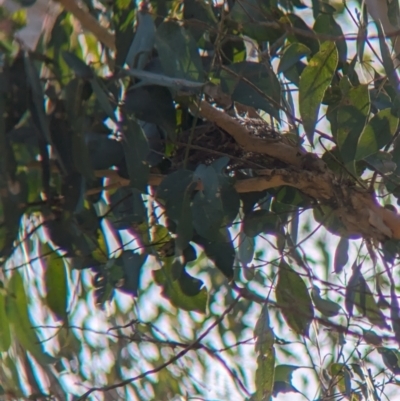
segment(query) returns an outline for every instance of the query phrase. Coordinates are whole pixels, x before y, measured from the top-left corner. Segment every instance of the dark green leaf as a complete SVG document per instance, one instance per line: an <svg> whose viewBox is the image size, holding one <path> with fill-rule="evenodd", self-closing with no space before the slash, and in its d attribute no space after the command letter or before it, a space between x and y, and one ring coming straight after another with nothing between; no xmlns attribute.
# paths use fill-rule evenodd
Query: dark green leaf
<svg viewBox="0 0 400 401"><path fill-rule="evenodd" d="M26 295L22 278L16 270L10 280L7 286L6 311L7 316L12 328L13 333L25 350L30 352L40 363L47 364L52 363L56 360L44 351L43 350L42 345L30 320L28 310L28 300Z"/></svg>
<svg viewBox="0 0 400 401"><path fill-rule="evenodd" d="M352 87L347 77L343 77L340 83L343 95L341 103L337 111L337 142L342 159L345 165L349 165L350 163L354 163L359 138L365 126L370 107L370 103L368 85L360 85L357 87Z"/></svg>
<svg viewBox="0 0 400 401"><path fill-rule="evenodd" d="M138 123L127 116L124 116L123 126L122 126L124 137L124 150L131 186L145 193L147 190L149 171L149 166L147 160L147 156L149 152L149 146L146 138L141 128Z"/></svg>
<svg viewBox="0 0 400 401"><path fill-rule="evenodd" d="M279 224L279 220L278 216L274 213L266 210L257 210L246 214L243 220L243 231L247 236L251 237L255 237L262 233L275 234L278 230Z"/></svg>
<svg viewBox="0 0 400 401"><path fill-rule="evenodd" d="M331 317L337 316L341 308L338 304L332 301L323 299L320 295L320 289L316 286L314 284L311 294L312 299L317 310L323 314L324 316Z"/></svg>
<svg viewBox="0 0 400 401"><path fill-rule="evenodd" d="M183 277L177 280L173 280L172 273L172 263L175 257L170 257L164 259L162 268L153 272L153 276L156 282L163 287L163 296L170 300L173 305L179 308L190 311L196 311L204 314L206 311L208 296L207 291L202 282L199 280L190 276L186 271L182 271Z"/></svg>
<svg viewBox="0 0 400 401"><path fill-rule="evenodd" d="M296 42L289 45L285 50L280 61L278 69L278 73L284 72L291 68L302 58L311 54L310 49L303 44L298 42Z"/></svg>
<svg viewBox="0 0 400 401"><path fill-rule="evenodd" d="M320 14L316 20L313 29L316 33L320 34L324 34L338 37L339 38L335 41L338 52L339 58L339 62L345 63L347 60L347 46L341 26L335 21L334 17L330 14Z"/></svg>
<svg viewBox="0 0 400 401"><path fill-rule="evenodd" d="M156 46L164 71L171 77L198 81L202 82L204 80L202 62L195 42L189 31L177 22L170 20L164 22L158 27L156 35Z"/></svg>
<svg viewBox="0 0 400 401"><path fill-rule="evenodd" d="M334 263L334 269L335 273L340 273L343 269L346 264L347 264L348 260L349 240L346 238L341 238L339 242L335 252Z"/></svg>
<svg viewBox="0 0 400 401"><path fill-rule="evenodd" d="M10 325L9 321L7 317L6 308L6 302L5 291L2 287L0 293L0 352L7 352L11 344L11 340Z"/></svg>
<svg viewBox="0 0 400 401"><path fill-rule="evenodd" d="M273 396L276 397L279 393L296 392L297 394L298 390L292 385L292 376L293 372L299 368L298 366L283 364L275 367L275 378L273 392Z"/></svg>
<svg viewBox="0 0 400 401"><path fill-rule="evenodd" d="M164 129L170 139L175 139L176 119L176 109L170 92L168 89L153 85L143 87L139 88L132 87L127 93L125 99L125 110L129 113L133 113L138 119L152 123Z"/></svg>
<svg viewBox="0 0 400 401"><path fill-rule="evenodd" d="M72 69L77 77L85 79L92 79L94 76L92 69L83 61L79 58L74 53L67 51L63 51L62 54L63 57L68 66Z"/></svg>
<svg viewBox="0 0 400 401"><path fill-rule="evenodd" d="M370 120L359 138L355 160L360 160L375 153L392 140L393 136L397 129L399 119L391 113L391 109L383 109Z"/></svg>
<svg viewBox="0 0 400 401"><path fill-rule="evenodd" d="M299 87L299 96L300 114L303 121L303 125L310 143L313 144L314 132L318 117L319 109L326 90L330 84L338 63L338 53L334 42L325 41L321 46L319 52L314 55L301 75Z"/></svg>
<svg viewBox="0 0 400 401"><path fill-rule="evenodd" d="M126 59L126 57L134 36L133 28L134 24L135 11L136 3L131 1L113 1L113 14L112 18L115 31L116 56L115 61L116 67L122 67Z"/></svg>
<svg viewBox="0 0 400 401"><path fill-rule="evenodd" d="M276 287L276 296L278 305L281 309L283 315L288 324L297 334L301 335L308 336L309 327L314 316L314 311L309 293L304 282L297 272L296 272L282 259L279 269L278 276L278 281Z"/></svg>
<svg viewBox="0 0 400 401"><path fill-rule="evenodd" d="M128 52L126 59L126 63L129 67L141 70L144 68L151 56L155 42L156 27L155 26L151 14L146 12L137 12L137 27L134 38Z"/></svg>
<svg viewBox="0 0 400 401"><path fill-rule="evenodd" d="M268 308L267 303L265 303L258 319L254 330L255 344L255 351L257 355L257 367L255 377L256 392L254 398L257 401L265 401L271 399L274 382L275 362L274 338L274 334L270 326Z"/></svg>
<svg viewBox="0 0 400 401"><path fill-rule="evenodd" d="M247 236L244 232L241 232L239 236L239 241L238 258L242 265L247 266L253 259L255 248L255 241L253 237L251 237Z"/></svg>
<svg viewBox="0 0 400 401"><path fill-rule="evenodd" d="M233 279L233 267L235 256L235 250L231 238L230 233L228 229L220 229L218 237L216 240L210 241L206 239L199 236L194 236L193 241L200 245L204 248L205 253L209 259L213 261L216 267L229 279Z"/></svg>
<svg viewBox="0 0 400 401"><path fill-rule="evenodd" d="M398 350L383 347L379 347L378 346L377 351L381 354L383 361L387 368L395 374L400 374L400 354Z"/></svg>
<svg viewBox="0 0 400 401"><path fill-rule="evenodd" d="M229 68L224 68L221 73L221 86L223 90L232 96L232 99L240 103L265 111L279 120L279 111L281 99L281 88L278 80L272 69L268 68L265 64L246 61L230 65Z"/></svg>
<svg viewBox="0 0 400 401"><path fill-rule="evenodd" d="M53 249L46 243L41 244L41 255L48 255L46 256L42 256L42 262L44 263L45 275L46 301L47 304L51 310L56 316L58 320L67 321L67 303L68 289L67 274L63 258Z"/></svg>
<svg viewBox="0 0 400 401"><path fill-rule="evenodd" d="M222 224L224 216L223 211L223 206L219 186L219 182L216 170L211 166L199 165L194 173L193 180L201 184L202 189L195 194L191 207L193 219L193 226L199 235L210 240L214 239L218 232Z"/></svg>
<svg viewBox="0 0 400 401"><path fill-rule="evenodd" d="M135 296L138 294L140 275L142 267L146 260L147 256L146 254L140 254L130 251L124 251L120 257L116 260L116 264L122 268L123 275L122 279L118 284L117 288L122 291L128 294Z"/></svg>
<svg viewBox="0 0 400 401"><path fill-rule="evenodd" d="M161 183L158 188L156 196L158 200L162 202L166 209L167 217L177 222L179 219L182 208L183 196L188 187L193 183L193 172L188 170L180 170L168 175Z"/></svg>

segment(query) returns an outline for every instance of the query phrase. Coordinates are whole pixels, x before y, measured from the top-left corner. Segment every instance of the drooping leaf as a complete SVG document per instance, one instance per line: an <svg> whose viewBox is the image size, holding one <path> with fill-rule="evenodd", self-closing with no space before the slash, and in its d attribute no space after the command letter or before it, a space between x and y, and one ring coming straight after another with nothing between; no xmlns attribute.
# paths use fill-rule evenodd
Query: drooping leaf
<svg viewBox="0 0 400 401"><path fill-rule="evenodd" d="M75 54L71 52L67 51L63 51L62 54L63 57L68 66L72 69L77 77L85 79L91 79L95 76L91 68Z"/></svg>
<svg viewBox="0 0 400 401"><path fill-rule="evenodd" d="M357 311L367 318L371 324L376 325L381 328L388 328L388 324L386 323L386 319L376 302L370 288L369 288L368 284L362 275L360 270L361 266L354 265L353 270L353 274L350 279L346 288L345 306L351 318L354 306L356 307Z"/></svg>
<svg viewBox="0 0 400 401"><path fill-rule="evenodd" d="M383 31L381 21L376 21L375 25L377 29L379 37L379 44L381 52L382 57L382 61L386 74L391 85L397 92L400 84L399 78L391 55L389 47L386 41L385 34ZM391 18L391 16L388 17Z"/></svg>
<svg viewBox="0 0 400 401"><path fill-rule="evenodd" d="M360 85L356 87L352 87L347 77L343 77L340 84L343 95L341 103L337 110L337 136L336 138L340 153L344 164L353 172L354 168L352 163L354 163L357 147L358 140L365 126L370 107L370 103L368 85Z"/></svg>
<svg viewBox="0 0 400 401"><path fill-rule="evenodd" d="M7 352L11 344L11 340L10 325L6 312L6 302L5 291L1 282L0 297L0 352Z"/></svg>
<svg viewBox="0 0 400 401"><path fill-rule="evenodd" d="M255 242L254 238L250 237L249 237L243 232L241 232L239 236L239 241L238 258L242 265L247 266L253 259L255 248Z"/></svg>
<svg viewBox="0 0 400 401"><path fill-rule="evenodd" d="M267 303L265 303L258 319L254 330L255 346L255 351L257 355L257 367L255 377L256 392L254 398L257 401L265 401L271 399L274 384L275 362L274 334L270 326L269 315Z"/></svg>
<svg viewBox="0 0 400 401"><path fill-rule="evenodd" d="M207 166L200 164L194 173L193 179L201 184L201 188L194 196L191 206L193 221L193 226L199 235L210 240L214 239L218 232L222 224L224 218L222 201L220 193L219 182L216 170L211 166Z"/></svg>
<svg viewBox="0 0 400 401"><path fill-rule="evenodd" d="M325 34L338 37L339 38L335 41L338 52L339 61L343 63L347 62L347 46L341 26L335 21L334 17L330 14L320 14L316 20L313 29L317 34Z"/></svg>
<svg viewBox="0 0 400 401"><path fill-rule="evenodd" d="M393 349L384 347L378 347L377 350L382 357L382 359L384 363L389 370L395 374L400 374L400 353L397 349Z"/></svg>
<svg viewBox="0 0 400 401"><path fill-rule="evenodd" d="M299 89L299 98L300 112L303 122L304 129L311 144L313 144L314 132L318 117L320 106L326 90L330 84L338 62L338 53L334 42L326 41L321 46L319 52L314 55L301 75Z"/></svg>
<svg viewBox="0 0 400 401"><path fill-rule="evenodd" d="M330 300L323 299L320 295L320 289L316 286L314 284L311 294L312 299L317 310L321 312L324 315L328 317L332 317L337 316L341 308L338 304Z"/></svg>
<svg viewBox="0 0 400 401"><path fill-rule="evenodd" d="M179 220L182 208L183 196L185 192L191 185L193 181L193 172L188 170L177 170L177 171L167 176L161 183L157 189L157 199L165 206L167 217L176 222Z"/></svg>
<svg viewBox="0 0 400 401"><path fill-rule="evenodd" d="M7 316L12 328L13 333L25 350L30 352L40 363L46 364L54 362L54 358L52 357L44 351L29 316L28 307L28 300L26 295L22 278L20 274L16 270L7 285L6 310Z"/></svg>
<svg viewBox="0 0 400 401"><path fill-rule="evenodd" d="M156 35L156 47L165 73L171 77L192 80L200 82L204 81L203 73L203 69L201 60L196 43L188 30L175 21L170 20L164 22L158 27Z"/></svg>
<svg viewBox="0 0 400 401"><path fill-rule="evenodd" d="M262 233L274 234L278 231L279 223L279 217L275 213L265 210L256 210L246 214L243 220L243 231L247 236L251 237L255 237Z"/></svg>
<svg viewBox="0 0 400 401"><path fill-rule="evenodd" d="M385 109L380 111L370 120L359 138L356 151L355 160L360 160L379 151L384 146L391 141L397 129L399 120L397 117L392 114L391 109Z"/></svg>
<svg viewBox="0 0 400 401"><path fill-rule="evenodd" d="M285 50L281 58L278 69L278 73L283 73L291 68L296 65L296 63L304 57L310 55L311 52L310 49L303 44L298 42L296 42L289 45Z"/></svg>
<svg viewBox="0 0 400 401"><path fill-rule="evenodd" d="M297 334L301 335L308 336L309 327L314 316L314 311L309 293L303 280L296 271L295 271L282 259L279 269L278 276L278 281L276 287L276 296L278 305L281 309L282 314L288 324Z"/></svg>
<svg viewBox="0 0 400 401"><path fill-rule="evenodd" d="M200 236L194 236L193 241L203 247L206 255L225 276L229 279L233 279L233 267L235 256L235 251L229 230L223 227L219 232L218 236L215 240L211 241L204 238Z"/></svg>
<svg viewBox="0 0 400 401"><path fill-rule="evenodd" d="M348 260L349 240L346 238L342 237L339 242L337 247L335 251L334 264L334 269L335 273L340 273L343 269L346 264L347 264Z"/></svg>
<svg viewBox="0 0 400 401"><path fill-rule="evenodd" d="M293 372L297 370L300 367L292 365L283 364L275 366L275 376L273 392L273 396L276 397L280 393L284 393L293 392L298 393L298 390L293 386L292 381L292 376Z"/></svg>
<svg viewBox="0 0 400 401"><path fill-rule="evenodd" d="M229 66L229 68L224 68L221 73L221 86L224 91L232 96L232 99L238 102L254 108L263 110L279 120L279 113L281 94L281 86L276 76L271 69L264 64L246 61L247 62L236 63Z"/></svg>
<svg viewBox="0 0 400 401"><path fill-rule="evenodd" d="M153 123L165 131L170 139L175 139L176 119L176 109L170 91L166 88L161 87L157 85L149 85L147 86L138 88L132 87L126 94L124 102L125 102L125 110L129 113L133 113L135 117L146 122Z"/></svg>
<svg viewBox="0 0 400 401"><path fill-rule="evenodd" d="M351 378L350 373L348 368L345 364L339 363L332 363L329 368L329 372L334 382L339 390L341 394L347 398L351 396Z"/></svg>
<svg viewBox="0 0 400 401"><path fill-rule="evenodd" d="M137 27L134 38L129 49L126 59L126 64L131 68L135 68L142 70L150 58L155 41L156 28L151 14L144 11L139 11L137 14Z"/></svg>
<svg viewBox="0 0 400 401"><path fill-rule="evenodd" d="M149 146L146 138L138 123L125 115L124 117L123 126L124 140L123 144L129 177L132 188L135 188L144 193L147 191L149 171L149 166L147 160L147 156L149 152Z"/></svg>
<svg viewBox="0 0 400 401"><path fill-rule="evenodd" d="M115 32L115 38L116 52L115 63L117 68L122 67L124 63L131 44L133 40L134 34L133 30L136 4L135 2L127 1L115 1L113 4L113 10L112 19Z"/></svg>
<svg viewBox="0 0 400 401"><path fill-rule="evenodd" d="M60 255L46 243L41 243L41 255L46 255L41 258L45 271L46 302L50 309L56 316L58 320L67 321L68 291L68 285L66 268L62 256Z"/></svg>
<svg viewBox="0 0 400 401"><path fill-rule="evenodd" d="M163 265L161 269L153 271L153 276L156 282L163 287L163 296L170 300L173 305L179 308L189 311L196 311L202 313L206 313L208 294L203 282L191 276L184 270L182 270L182 274L180 278L174 280L172 274L172 263L175 257L169 257L163 259Z"/></svg>
<svg viewBox="0 0 400 401"><path fill-rule="evenodd" d="M121 255L115 262L122 270L123 275L121 279L118 284L117 288L125 293L135 296L138 296L138 291L140 287L139 283L141 271L142 267L145 262L147 258L147 254L139 254L135 252L129 251L124 251Z"/></svg>

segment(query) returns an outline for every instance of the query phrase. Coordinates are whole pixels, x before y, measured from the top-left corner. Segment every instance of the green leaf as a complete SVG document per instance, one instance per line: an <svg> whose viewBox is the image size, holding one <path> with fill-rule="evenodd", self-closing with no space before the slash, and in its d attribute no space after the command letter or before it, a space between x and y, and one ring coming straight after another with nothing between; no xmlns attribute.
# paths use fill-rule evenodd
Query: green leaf
<svg viewBox="0 0 400 401"><path fill-rule="evenodd" d="M339 312L341 308L338 304L332 301L321 298L320 294L320 290L317 286L313 286L313 288L311 294L312 299L317 310L323 314L324 316L331 317L338 315Z"/></svg>
<svg viewBox="0 0 400 401"><path fill-rule="evenodd" d="M399 79L393 60L391 56L391 52L388 45L386 41L386 37L385 32L383 32L381 21L377 21L375 23L378 33L379 42L382 58L382 62L388 79L392 87L397 92L400 84ZM392 2L388 2L389 4Z"/></svg>
<svg viewBox="0 0 400 401"><path fill-rule="evenodd" d="M326 90L330 85L338 63L338 53L334 42L327 41L320 45L320 50L311 59L301 75L299 87L299 98L300 114L302 118L304 129L311 144L313 144L314 132L318 117L319 109Z"/></svg>
<svg viewBox="0 0 400 401"><path fill-rule="evenodd" d="M115 61L116 67L122 67L126 59L126 56L128 52L134 36L133 28L135 21L135 11L136 3L131 1L113 1L113 8L112 19L115 32L116 56Z"/></svg>
<svg viewBox="0 0 400 401"><path fill-rule="evenodd" d="M193 184L193 172L188 170L179 170L171 174L170 174L162 181L157 190L156 197L165 206L167 217L176 222L178 222L181 214L183 198L185 191Z"/></svg>
<svg viewBox="0 0 400 401"><path fill-rule="evenodd" d="M329 372L333 380L333 383L335 383L341 394L347 398L351 396L351 378L350 374L349 369L345 364L339 363L332 363L329 368Z"/></svg>
<svg viewBox="0 0 400 401"><path fill-rule="evenodd" d="M341 26L335 21L334 17L330 14L320 14L317 18L314 25L313 30L318 34L325 34L335 36L339 38L335 42L338 52L340 62L345 63L347 60L347 46Z"/></svg>
<svg viewBox="0 0 400 401"><path fill-rule="evenodd" d="M298 391L292 384L292 373L300 367L286 364L275 366L275 376L273 392L273 396L276 397L280 393L294 392L298 393Z"/></svg>
<svg viewBox="0 0 400 401"><path fill-rule="evenodd" d="M192 182L185 190L182 201L182 206L179 218L177 222L176 234L177 236L176 241L176 245L177 255L182 256L183 250L187 248L189 242L193 236L193 229L195 218L195 213L201 213L200 210L196 210L191 202L192 194L196 186L196 182Z"/></svg>
<svg viewBox="0 0 400 401"><path fill-rule="evenodd" d="M242 229L245 234L250 237L256 237L263 232L269 234L274 234L278 231L279 225L279 220L278 216L274 213L266 210L256 210L246 214L243 220Z"/></svg>
<svg viewBox="0 0 400 401"><path fill-rule="evenodd" d="M281 309L282 314L290 327L298 334L301 335L308 336L309 327L314 316L314 311L309 293L304 282L297 272L296 272L282 259L279 269L278 276L278 281L276 287L276 296L278 305Z"/></svg>
<svg viewBox="0 0 400 401"><path fill-rule="evenodd" d="M207 166L200 164L194 173L193 180L201 184L201 189L195 194L191 205L191 209L193 218L193 226L198 234L203 237L211 240L214 239L220 229L224 218L222 201L220 193L219 182L216 170L211 166Z"/></svg>
<svg viewBox="0 0 400 401"><path fill-rule="evenodd" d="M124 251L119 258L115 260L115 264L121 267L122 271L122 280L119 280L117 287L122 292L135 296L139 295L138 294L140 275L143 266L147 258L147 254L139 254L135 252L129 251Z"/></svg>
<svg viewBox="0 0 400 401"><path fill-rule="evenodd" d="M168 76L178 78L199 81L204 81L202 62L199 54L197 45L189 31L185 29L182 25L177 22L171 20L167 20L158 27L156 35L156 46L164 71Z"/></svg>
<svg viewBox="0 0 400 401"><path fill-rule="evenodd" d="M147 140L141 128L138 123L125 115L124 116L122 130L123 130L124 138L123 144L129 177L132 188L135 188L144 193L146 193L148 184L149 168L147 161L147 156L150 150Z"/></svg>
<svg viewBox="0 0 400 401"><path fill-rule="evenodd" d="M24 287L23 281L21 276L16 270L8 283L7 290L8 292L6 300L6 313L14 334L24 349L29 352L37 359L39 363L46 364L52 363L56 360L44 351L30 320L28 310L28 302Z"/></svg>
<svg viewBox="0 0 400 401"><path fill-rule="evenodd" d="M269 316L267 302L266 302L263 307L260 315L258 319L254 330L255 344L255 351L257 355L257 367L255 377L256 392L254 398L257 401L263 401L270 400L272 394L274 382L275 364L274 334L270 326Z"/></svg>
<svg viewBox="0 0 400 401"><path fill-rule="evenodd" d="M218 234L218 238L212 241L206 239L198 235L194 236L193 241L202 246L207 257L214 262L215 265L229 280L233 278L233 267L235 256L235 250L231 238L229 230L223 227Z"/></svg>
<svg viewBox="0 0 400 401"><path fill-rule="evenodd" d="M354 266L353 270L353 274L348 283L346 290L345 305L350 316L352 316L353 308L355 306L358 312L369 320L371 324L375 325L381 328L389 328L388 324L386 323L386 319L376 302L372 293L368 285L360 271L361 266Z"/></svg>
<svg viewBox="0 0 400 401"><path fill-rule="evenodd" d="M370 103L368 85L360 85L356 87L352 87L347 77L343 77L340 83L341 90L343 95L341 103L337 110L337 135L336 139L343 162L347 166L352 165L354 162L359 138L365 126L367 117L370 109ZM355 170L350 166L350 170Z"/></svg>
<svg viewBox="0 0 400 401"><path fill-rule="evenodd" d="M289 45L285 50L280 61L278 69L278 73L282 73L288 70L296 65L296 63L304 57L310 55L311 50L303 44L298 42L296 42Z"/></svg>
<svg viewBox="0 0 400 401"><path fill-rule="evenodd" d="M146 12L139 12L137 14L137 27L134 38L128 52L126 59L126 64L132 68L134 67L140 70L144 68L151 56L155 42L156 28L151 14Z"/></svg>
<svg viewBox="0 0 400 401"><path fill-rule="evenodd" d="M172 264L175 258L173 257L163 258L163 265L161 269L153 271L153 276L157 284L161 285L163 288L163 296L169 300L175 306L184 310L205 313L207 305L208 295L207 291L202 281L191 276L184 270L182 270L182 274L180 278L176 280L173 279L172 270Z"/></svg>
<svg viewBox="0 0 400 401"><path fill-rule="evenodd" d="M347 264L348 260L349 240L346 238L341 238L335 251L334 262L334 269L335 273L340 273L343 269L346 264Z"/></svg>
<svg viewBox="0 0 400 401"><path fill-rule="evenodd" d="M126 95L124 100L125 106L125 110L129 113L133 113L136 118L147 122L154 123L165 131L170 139L175 139L176 121L176 109L170 91L166 88L161 87L157 85L150 85L145 87L135 88L136 87L130 88Z"/></svg>
<svg viewBox="0 0 400 401"><path fill-rule="evenodd" d="M0 290L0 352L7 352L11 344L10 322L9 321L6 312L6 302L5 291L2 287Z"/></svg>
<svg viewBox="0 0 400 401"><path fill-rule="evenodd" d="M75 79L70 81L65 89L66 95L66 110L71 127L72 157L76 170L91 183L95 178L92 166L87 143L83 130L83 125L85 117L85 105L82 97L82 93L84 89L84 81L80 79Z"/></svg>
<svg viewBox="0 0 400 401"><path fill-rule="evenodd" d="M400 353L397 349L393 349L382 347L378 347L377 350L382 357L382 359L387 368L395 374L400 374Z"/></svg>
<svg viewBox="0 0 400 401"><path fill-rule="evenodd" d="M67 321L68 291L67 273L63 258L53 249L46 243L41 244L40 254L43 255L41 259L44 265L45 273L46 303L56 316L58 320Z"/></svg>
<svg viewBox="0 0 400 401"><path fill-rule="evenodd" d="M392 114L391 109L388 108L380 111L370 120L359 138L356 153L355 160L360 160L377 152L391 141L397 129L399 120L397 117Z"/></svg>
<svg viewBox="0 0 400 401"><path fill-rule="evenodd" d="M115 115L116 104L113 105L110 100L110 95L108 91L101 82L98 77L93 77L90 81L93 91L100 105L103 110L111 120L117 123L117 119Z"/></svg>
<svg viewBox="0 0 400 401"><path fill-rule="evenodd" d="M255 241L253 237L249 237L242 231L239 235L239 241L238 258L242 265L247 266L253 259L255 248Z"/></svg>
<svg viewBox="0 0 400 401"><path fill-rule="evenodd" d="M281 87L275 73L263 63L258 63L245 61L233 64L223 69L221 73L221 86L223 91L231 95L233 100L251 107L263 110L279 120L279 111L281 99Z"/></svg>
<svg viewBox="0 0 400 401"><path fill-rule="evenodd" d="M83 61L73 53L68 51L63 51L62 54L63 57L68 66L72 69L77 77L85 79L92 79L94 76L92 69Z"/></svg>

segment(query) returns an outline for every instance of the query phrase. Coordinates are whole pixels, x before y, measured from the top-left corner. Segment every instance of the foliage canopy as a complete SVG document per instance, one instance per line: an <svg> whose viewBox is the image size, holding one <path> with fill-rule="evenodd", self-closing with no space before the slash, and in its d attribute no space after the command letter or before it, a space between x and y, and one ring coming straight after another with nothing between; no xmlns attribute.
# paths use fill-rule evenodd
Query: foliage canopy
<svg viewBox="0 0 400 401"><path fill-rule="evenodd" d="M365 3L354 11L340 3L301 0L153 1L137 5L130 1L85 0L80 8L74 0L59 0L62 9L47 35L43 34L36 49L28 51L14 34L24 22L21 12L12 16L3 11L0 22L11 21L11 29L0 38L0 255L2 263L0 301L0 394L10 398L84 399L103 395L105 399L199 399L207 396L258 401L284 397L290 391L301 399L379 400L394 393L400 368L398 347L400 340L399 276L396 271L400 249L400 218L391 203L400 204L400 89L396 58L392 59L386 19L369 25ZM395 27L400 14L393 1L384 17ZM207 385L213 374L224 382Z"/></svg>

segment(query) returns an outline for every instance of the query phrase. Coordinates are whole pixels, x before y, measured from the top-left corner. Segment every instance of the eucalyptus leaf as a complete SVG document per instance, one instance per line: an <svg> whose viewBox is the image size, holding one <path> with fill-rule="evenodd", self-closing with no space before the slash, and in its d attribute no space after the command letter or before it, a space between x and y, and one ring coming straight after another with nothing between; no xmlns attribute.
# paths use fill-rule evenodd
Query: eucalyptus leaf
<svg viewBox="0 0 400 401"><path fill-rule="evenodd" d="M301 335L308 336L309 327L314 316L314 311L309 293L304 282L297 272L292 269L283 259L279 267L278 280L276 287L276 296L278 305L287 323L297 334Z"/></svg>
<svg viewBox="0 0 400 401"><path fill-rule="evenodd" d="M327 41L320 45L320 50L311 59L301 75L299 87L299 96L300 114L302 118L305 131L311 144L313 144L314 132L318 117L320 106L326 90L330 84L338 63L338 53L334 42Z"/></svg>

